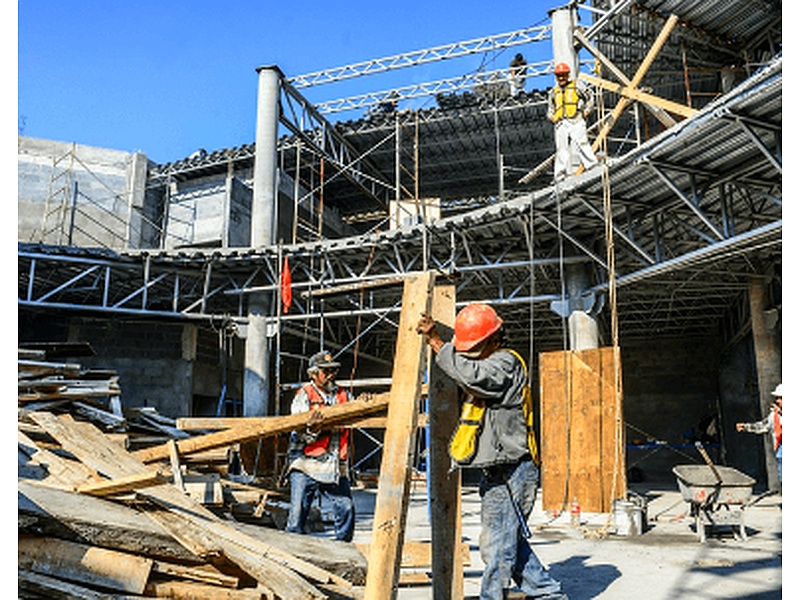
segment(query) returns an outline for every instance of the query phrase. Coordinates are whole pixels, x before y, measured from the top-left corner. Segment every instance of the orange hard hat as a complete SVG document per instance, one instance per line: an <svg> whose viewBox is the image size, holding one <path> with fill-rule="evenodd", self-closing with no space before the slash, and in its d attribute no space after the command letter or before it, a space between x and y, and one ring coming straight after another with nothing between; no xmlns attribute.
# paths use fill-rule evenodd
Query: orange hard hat
<svg viewBox="0 0 800 600"><path fill-rule="evenodd" d="M570 72L570 68L566 63L562 62L556 65L554 71L555 75L563 74L567 74Z"/></svg>
<svg viewBox="0 0 800 600"><path fill-rule="evenodd" d="M462 352L468 351L487 339L502 326L503 322L490 305L479 303L474 303L468 305L461 310L455 319L453 344L456 350Z"/></svg>

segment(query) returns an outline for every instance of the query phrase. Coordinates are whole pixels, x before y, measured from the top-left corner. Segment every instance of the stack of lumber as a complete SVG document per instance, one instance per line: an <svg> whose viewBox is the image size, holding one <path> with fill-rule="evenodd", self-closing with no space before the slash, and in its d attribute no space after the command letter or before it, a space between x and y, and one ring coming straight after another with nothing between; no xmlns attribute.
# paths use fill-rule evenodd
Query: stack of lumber
<svg viewBox="0 0 800 600"><path fill-rule="evenodd" d="M128 598L143 597L301 600L323 598L357 598L366 577L366 559L354 545L324 538L291 534L272 528L240 522L212 511L187 490L185 462L191 457L299 427L297 417L271 417L234 421L221 430L192 436L186 433L161 444L131 451L115 431L86 413L60 410L67 404L74 408L73 397L46 408L26 396L37 385L28 383L51 377L53 389L68 390L84 371L75 365L59 365L56 371L41 370L35 375L30 357L20 358L20 395L27 394L18 407L18 521L19 525L18 580L19 598ZM345 424L386 408L387 399L330 407L330 422ZM258 503L263 509L267 495L263 490ZM240 494L256 491L240 484Z"/></svg>

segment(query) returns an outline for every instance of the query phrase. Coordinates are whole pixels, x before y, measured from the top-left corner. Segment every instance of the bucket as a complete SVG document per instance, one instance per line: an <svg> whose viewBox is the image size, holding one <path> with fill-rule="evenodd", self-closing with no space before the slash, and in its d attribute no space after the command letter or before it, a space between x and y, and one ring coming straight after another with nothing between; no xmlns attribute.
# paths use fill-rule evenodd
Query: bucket
<svg viewBox="0 0 800 600"><path fill-rule="evenodd" d="M630 500L617 500L613 502L613 519L617 535L627 536L640 535L643 531L643 525L645 522L643 502L638 499Z"/></svg>

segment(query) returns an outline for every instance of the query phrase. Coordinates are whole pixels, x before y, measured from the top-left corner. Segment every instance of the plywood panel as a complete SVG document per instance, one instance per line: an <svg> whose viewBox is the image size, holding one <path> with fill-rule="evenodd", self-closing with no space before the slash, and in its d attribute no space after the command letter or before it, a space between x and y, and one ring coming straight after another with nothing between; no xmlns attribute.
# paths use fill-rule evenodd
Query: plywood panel
<svg viewBox="0 0 800 600"><path fill-rule="evenodd" d="M573 499L577 500L585 512L610 512L613 499L623 497L626 489L623 443L617 433L622 422L621 406L617 406L615 366L619 364L618 355L612 347L588 350L544 353L540 355L540 386L543 508L564 510Z"/></svg>

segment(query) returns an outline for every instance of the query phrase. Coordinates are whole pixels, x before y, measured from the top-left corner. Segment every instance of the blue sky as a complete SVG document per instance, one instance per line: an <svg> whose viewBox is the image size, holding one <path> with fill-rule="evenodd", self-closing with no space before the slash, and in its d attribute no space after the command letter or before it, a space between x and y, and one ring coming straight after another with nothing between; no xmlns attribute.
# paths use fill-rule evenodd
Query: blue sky
<svg viewBox="0 0 800 600"><path fill-rule="evenodd" d="M201 147L211 151L254 142L258 67L276 63L287 77L393 55L520 30L532 25L549 23L547 10L561 4L557 2L512 0L502 3L459 1L383 3L377 2L306 2L244 1L234 2L142 0L138 2L94 1L21 0L18 4L18 134L126 151L140 150L157 163L182 159ZM313 102L344 98L368 91L378 91L474 72L487 57L480 55L441 63L309 88L302 92ZM533 62L533 52L552 54L549 40L519 49ZM506 66L513 53L509 48L494 57L498 64L484 66L495 69ZM328 118L358 118L360 114L346 113ZM588 24L589 13L579 11Z"/></svg>

